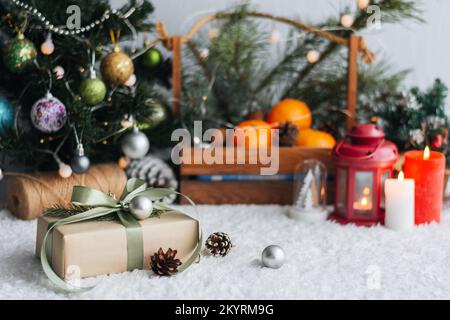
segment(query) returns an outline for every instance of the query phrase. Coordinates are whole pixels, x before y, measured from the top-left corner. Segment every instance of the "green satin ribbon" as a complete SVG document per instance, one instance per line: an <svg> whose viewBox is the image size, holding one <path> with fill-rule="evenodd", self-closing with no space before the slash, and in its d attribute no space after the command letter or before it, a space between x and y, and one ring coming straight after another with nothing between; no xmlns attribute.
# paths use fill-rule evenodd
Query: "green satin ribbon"
<svg viewBox="0 0 450 320"><path fill-rule="evenodd" d="M97 190L85 187L75 186L73 190L71 202L75 205L90 207L87 211L62 219L50 224L43 240L40 253L42 268L49 279L59 288L69 292L83 292L91 289L94 287L76 287L66 282L57 275L53 270L50 264L51 254L50 250L52 238L52 230L58 226L96 219L113 213L117 214L120 221L126 229L127 245L127 269L130 271L136 269L142 269L144 264L143 249L143 236L141 226L137 219L128 212L128 206L130 202L134 197L143 195L149 198L153 201L158 201L171 194L177 194L182 196L187 199L189 203L195 207L194 202L188 197L171 189L159 188L154 188L146 189L146 183L139 179L129 179L121 198L117 200L111 196ZM199 240L191 257L179 267L179 272L183 271L189 267L197 258L200 253L202 242L201 230L199 225ZM155 203L154 208L173 210L161 203Z"/></svg>

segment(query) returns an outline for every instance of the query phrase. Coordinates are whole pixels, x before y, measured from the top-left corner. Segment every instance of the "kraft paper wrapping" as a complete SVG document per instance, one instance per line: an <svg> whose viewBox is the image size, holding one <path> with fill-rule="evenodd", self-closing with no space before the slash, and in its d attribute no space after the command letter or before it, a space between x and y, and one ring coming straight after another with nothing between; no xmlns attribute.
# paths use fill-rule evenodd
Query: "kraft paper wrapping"
<svg viewBox="0 0 450 320"><path fill-rule="evenodd" d="M60 177L57 172L48 172L30 175L13 176L8 181L6 189L6 198L7 208L16 216L21 219L27 220L34 219L42 215L44 209L51 207L55 204L59 204L65 206L69 205L73 187L77 185L89 187L100 190L105 193L111 192L116 195L120 195L124 189L127 179L124 171L115 164L99 164L93 166L84 174L74 174L69 178L65 179Z"/></svg>
<svg viewBox="0 0 450 320"><path fill-rule="evenodd" d="M127 272L127 240L124 226L119 221L89 221L55 227L53 232L51 261L53 270L62 278L71 278L75 276L89 277L98 275ZM138 222L142 225L144 248L144 269L150 269L150 258L161 246L165 252L169 247L178 251L177 256L184 263L192 254L198 241L199 226L197 221L183 214L174 211L162 214L159 218L151 218ZM36 256L40 257L40 248L49 223L57 219L43 216L38 219L36 247Z"/></svg>

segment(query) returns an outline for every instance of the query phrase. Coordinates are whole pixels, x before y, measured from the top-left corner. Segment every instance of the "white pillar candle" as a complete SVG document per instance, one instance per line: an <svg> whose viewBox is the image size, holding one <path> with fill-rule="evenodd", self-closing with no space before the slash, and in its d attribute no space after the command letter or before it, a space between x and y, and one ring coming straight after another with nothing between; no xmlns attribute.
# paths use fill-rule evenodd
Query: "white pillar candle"
<svg viewBox="0 0 450 320"><path fill-rule="evenodd" d="M413 179L404 179L403 172L400 172L398 179L390 179L386 180L385 185L385 226L390 229L398 231L412 229L414 226L414 205L415 183Z"/></svg>

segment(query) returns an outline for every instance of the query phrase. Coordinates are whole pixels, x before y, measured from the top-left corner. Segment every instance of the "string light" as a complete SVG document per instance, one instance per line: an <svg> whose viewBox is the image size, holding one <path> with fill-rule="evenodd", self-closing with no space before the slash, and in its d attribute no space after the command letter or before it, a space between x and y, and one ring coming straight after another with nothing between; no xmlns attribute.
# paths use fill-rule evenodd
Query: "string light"
<svg viewBox="0 0 450 320"><path fill-rule="evenodd" d="M124 128L129 128L133 127L134 123L134 119L133 116L127 116L127 114L121 122L121 126Z"/></svg>
<svg viewBox="0 0 450 320"><path fill-rule="evenodd" d="M41 45L40 49L43 55L50 55L54 52L55 48L55 46L52 40L51 33L49 33L46 38L46 39Z"/></svg>
<svg viewBox="0 0 450 320"><path fill-rule="evenodd" d="M63 67L58 65L59 66L54 67L53 69L53 73L54 73L57 80L61 80L64 77L65 71Z"/></svg>
<svg viewBox="0 0 450 320"><path fill-rule="evenodd" d="M341 24L346 28L351 28L354 22L354 16L350 14L344 14L341 18Z"/></svg>
<svg viewBox="0 0 450 320"><path fill-rule="evenodd" d="M219 30L216 28L211 28L208 32L208 38L211 40L217 39L219 36Z"/></svg>
<svg viewBox="0 0 450 320"><path fill-rule="evenodd" d="M59 168L58 172L61 177L65 179L70 177L72 174L73 173L71 167L68 165L62 162L59 163Z"/></svg>
<svg viewBox="0 0 450 320"><path fill-rule="evenodd" d="M269 41L273 44L275 44L279 42L281 38L281 34L279 30L275 29L273 29L270 34L269 37Z"/></svg>
<svg viewBox="0 0 450 320"><path fill-rule="evenodd" d="M370 3L370 0L358 0L358 5L359 9L363 10L367 9Z"/></svg>
<svg viewBox="0 0 450 320"><path fill-rule="evenodd" d="M127 168L130 162L130 161L127 157L123 156L118 159L118 166L122 169L123 169Z"/></svg>
<svg viewBox="0 0 450 320"><path fill-rule="evenodd" d="M209 56L209 49L207 48L202 48L199 53L200 58L203 60L207 60Z"/></svg>
<svg viewBox="0 0 450 320"><path fill-rule="evenodd" d="M312 64L317 63L319 60L321 56L320 52L316 50L310 50L307 54L307 60Z"/></svg>

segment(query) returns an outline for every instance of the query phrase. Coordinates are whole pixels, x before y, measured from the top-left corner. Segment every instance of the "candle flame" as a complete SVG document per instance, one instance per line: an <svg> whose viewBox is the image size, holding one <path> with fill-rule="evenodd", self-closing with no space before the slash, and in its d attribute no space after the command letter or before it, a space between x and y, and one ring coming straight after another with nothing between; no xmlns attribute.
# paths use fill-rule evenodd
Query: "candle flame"
<svg viewBox="0 0 450 320"><path fill-rule="evenodd" d="M402 170L398 175L398 179L399 181L403 181L404 179L404 174Z"/></svg>
<svg viewBox="0 0 450 320"><path fill-rule="evenodd" d="M427 145L424 151L423 158L423 160L426 160L430 159L430 149Z"/></svg>
<svg viewBox="0 0 450 320"><path fill-rule="evenodd" d="M366 207L368 204L368 199L365 197L364 196L361 200L361 206Z"/></svg>

